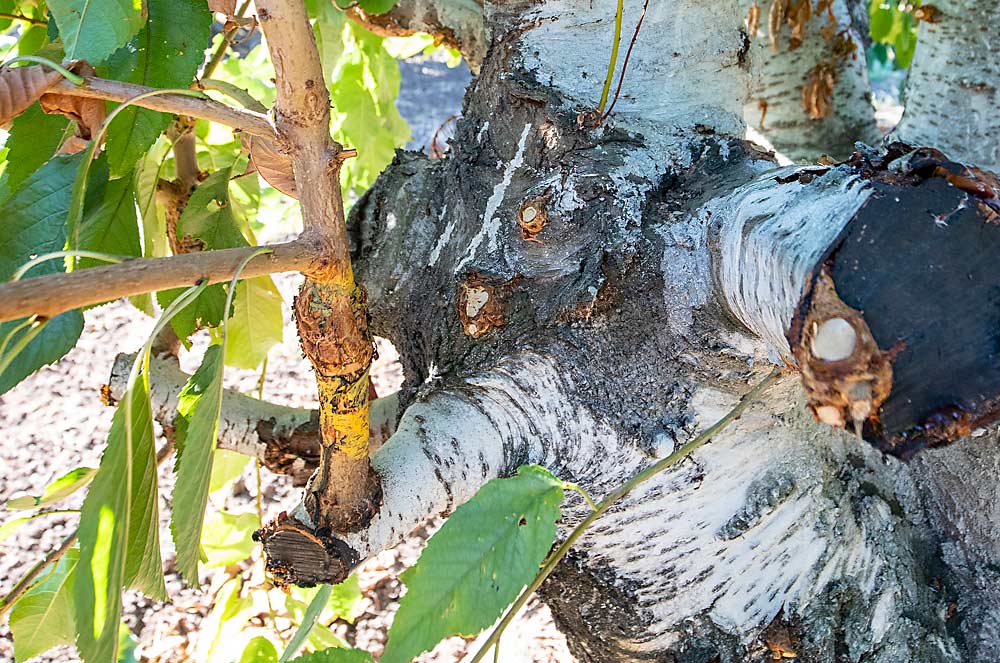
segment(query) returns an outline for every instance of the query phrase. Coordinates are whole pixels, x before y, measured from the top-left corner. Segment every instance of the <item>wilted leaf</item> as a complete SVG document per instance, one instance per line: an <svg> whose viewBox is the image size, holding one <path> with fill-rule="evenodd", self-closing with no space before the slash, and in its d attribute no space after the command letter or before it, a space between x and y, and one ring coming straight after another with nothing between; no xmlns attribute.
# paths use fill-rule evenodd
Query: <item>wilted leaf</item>
<svg viewBox="0 0 1000 663"><path fill-rule="evenodd" d="M4 508L18 510L39 508L54 504L84 487L90 482L96 472L96 468L84 467L78 467L66 473L48 485L40 496L26 495L8 500Z"/></svg>
<svg viewBox="0 0 1000 663"><path fill-rule="evenodd" d="M236 10L236 0L208 0L208 6L211 11L225 14L227 17L235 15Z"/></svg>
<svg viewBox="0 0 1000 663"><path fill-rule="evenodd" d="M73 643L74 631L74 610L71 592L79 554L77 548L70 548L52 570L26 592L13 606L10 616L10 627L14 642L14 657L16 663L32 658L56 646Z"/></svg>
<svg viewBox="0 0 1000 663"><path fill-rule="evenodd" d="M535 576L555 537L564 485L546 470L536 466L522 466L514 478L493 480L485 484L471 500L460 506L430 540L416 564L400 576L407 588L389 633L386 648L381 663L404 663L435 646L443 638L454 635L474 635L494 623L516 596Z"/></svg>
<svg viewBox="0 0 1000 663"><path fill-rule="evenodd" d="M212 345L207 349L201 364L185 385L178 397L176 428L178 453L175 471L177 477L171 521L171 530L177 551L176 562L178 569L190 585L197 586L200 543L209 488L214 449L217 437L222 396L223 348L219 345Z"/></svg>
<svg viewBox="0 0 1000 663"><path fill-rule="evenodd" d="M14 518L0 525L0 543L12 535L24 525L32 519L29 515L26 517Z"/></svg>
<svg viewBox="0 0 1000 663"><path fill-rule="evenodd" d="M23 112L48 89L64 78L60 73L42 65L6 67L0 69L0 125L5 125L15 117Z"/></svg>
<svg viewBox="0 0 1000 663"><path fill-rule="evenodd" d="M243 140L244 146L249 152L251 166L259 173L261 177L277 190L293 198L298 198L292 170L292 163L290 157L279 152L272 140L244 133Z"/></svg>

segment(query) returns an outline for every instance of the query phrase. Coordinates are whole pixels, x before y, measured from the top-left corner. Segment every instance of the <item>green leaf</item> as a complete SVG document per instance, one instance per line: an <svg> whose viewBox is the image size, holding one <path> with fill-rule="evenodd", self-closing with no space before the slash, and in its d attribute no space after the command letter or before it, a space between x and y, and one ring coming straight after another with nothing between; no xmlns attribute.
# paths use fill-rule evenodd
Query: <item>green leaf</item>
<svg viewBox="0 0 1000 663"><path fill-rule="evenodd" d="M9 623L14 642L14 658L16 663L32 658L56 646L73 643L74 631L74 608L72 598L73 580L77 566L79 554L77 548L71 548L62 557L52 570L26 592L14 605L11 611Z"/></svg>
<svg viewBox="0 0 1000 663"><path fill-rule="evenodd" d="M61 500L89 484L97 470L89 467L78 467L63 475L48 485L40 496L27 495L12 499L7 501L5 508L18 510L31 509L48 506Z"/></svg>
<svg viewBox="0 0 1000 663"><path fill-rule="evenodd" d="M95 65L102 62L117 49L125 45L141 28L144 20L142 0L48 0L48 6L56 22L65 50L67 59L84 59Z"/></svg>
<svg viewBox="0 0 1000 663"><path fill-rule="evenodd" d="M142 256L136 213L132 178L129 176L107 182L101 203L86 212L82 222L79 249L84 250L136 257ZM77 265L81 268L104 265L104 262L82 257Z"/></svg>
<svg viewBox="0 0 1000 663"><path fill-rule="evenodd" d="M522 466L514 478L493 480L485 484L471 500L459 507L431 539L416 564L400 576L407 587L391 629L381 663L403 663L432 648L443 638L454 635L470 636L493 624L524 586L534 578L555 537L564 485L549 472L537 466Z"/></svg>
<svg viewBox="0 0 1000 663"><path fill-rule="evenodd" d="M138 212L143 228L143 256L148 257L162 257L168 255L168 243L166 234L165 215L156 203L157 186L167 156L170 150L170 142L163 140L158 142L138 164L135 173L135 183L134 187Z"/></svg>
<svg viewBox="0 0 1000 663"><path fill-rule="evenodd" d="M12 535L25 524L33 519L30 515L26 517L14 518L0 525L0 542L1 542Z"/></svg>
<svg viewBox="0 0 1000 663"><path fill-rule="evenodd" d="M213 494L225 487L240 476L251 460L249 456L232 451L216 448L214 452L214 459L212 465L211 477L209 485L209 494Z"/></svg>
<svg viewBox="0 0 1000 663"><path fill-rule="evenodd" d="M251 370L256 369L266 357L271 347L282 342L283 329L282 306L282 297L270 276L263 276L237 282L232 314L227 323L228 337L226 352L226 363L231 366Z"/></svg>
<svg viewBox="0 0 1000 663"><path fill-rule="evenodd" d="M241 657L238 663L277 663L278 659L277 651L273 643L263 636L257 636L250 640L245 648Z"/></svg>
<svg viewBox="0 0 1000 663"><path fill-rule="evenodd" d="M117 663L139 663L139 659L136 655L136 650L139 644L138 640L132 632L128 625L123 622L119 623L118 642L118 652Z"/></svg>
<svg viewBox="0 0 1000 663"><path fill-rule="evenodd" d="M344 31L345 48L336 68L330 88L335 138L343 144L358 149L359 156L344 163L341 181L349 186L349 192L359 196L370 186L381 171L391 162L397 147L402 147L410 138L409 124L400 116L395 103L401 80L398 63L384 48L382 39L350 21Z"/></svg>
<svg viewBox="0 0 1000 663"><path fill-rule="evenodd" d="M120 49L109 59L107 77L117 80L157 88L186 88L192 82L203 59L204 50L209 40L212 16L203 0L147 0L149 16L145 26L128 47ZM107 149L112 175L117 177L126 174L153 144L172 120L171 115L130 106L113 120L108 130Z"/></svg>
<svg viewBox="0 0 1000 663"><path fill-rule="evenodd" d="M116 658L122 589L130 585L157 599L166 599L159 550L157 504L158 497L153 428L145 379L140 377L116 409L108 439L108 444L84 502L79 526L80 564L74 585L75 613L78 617L76 644L86 663L103 663ZM126 421L128 398L131 398L131 422ZM129 422L132 433L130 446L126 427Z"/></svg>
<svg viewBox="0 0 1000 663"><path fill-rule="evenodd" d="M199 646L194 659L202 663L230 663L234 654L228 650L230 644L253 614L253 602L250 596L240 597L243 584L241 577L234 577L223 584L218 593L212 610L199 626Z"/></svg>
<svg viewBox="0 0 1000 663"><path fill-rule="evenodd" d="M55 156L27 178L16 192L0 206L0 261L0 280L8 280L18 268L34 255L63 250L66 238L65 221L69 211L71 191L77 170L83 155ZM28 274L34 276L62 271L60 261L50 261L32 269Z"/></svg>
<svg viewBox="0 0 1000 663"><path fill-rule="evenodd" d="M44 327L0 374L0 395L7 392L27 377L43 366L57 362L75 346L83 330L84 319L80 310L72 310L61 314L49 320ZM4 338L26 319L0 323L0 340ZM12 338L12 344L27 330L23 330Z"/></svg>
<svg viewBox="0 0 1000 663"><path fill-rule="evenodd" d="M70 120L62 115L44 113L39 104L34 103L24 112L13 119L6 145L9 149L4 177L6 183L5 192L16 192L24 180L53 156L61 143L70 124Z"/></svg>
<svg viewBox="0 0 1000 663"><path fill-rule="evenodd" d="M358 648L331 648L306 654L293 659L292 663L373 663L373 659L369 653Z"/></svg>
<svg viewBox="0 0 1000 663"><path fill-rule="evenodd" d="M190 585L197 586L200 543L208 494L214 450L217 438L222 397L223 355L221 345L212 345L206 350L202 363L179 393L176 419L178 454L175 471L177 476L171 522L171 529L177 553L175 562L180 572Z"/></svg>
<svg viewBox="0 0 1000 663"><path fill-rule="evenodd" d="M279 663L287 663L301 648L310 634L332 593L332 585L322 585L317 591L305 611L298 628L287 645L279 660Z"/></svg>
<svg viewBox="0 0 1000 663"><path fill-rule="evenodd" d="M259 522L255 513L250 512L235 514L223 511L210 511L206 518L202 533L201 547L204 567L224 567L246 559L253 553L257 546L251 538L251 533L259 527Z"/></svg>

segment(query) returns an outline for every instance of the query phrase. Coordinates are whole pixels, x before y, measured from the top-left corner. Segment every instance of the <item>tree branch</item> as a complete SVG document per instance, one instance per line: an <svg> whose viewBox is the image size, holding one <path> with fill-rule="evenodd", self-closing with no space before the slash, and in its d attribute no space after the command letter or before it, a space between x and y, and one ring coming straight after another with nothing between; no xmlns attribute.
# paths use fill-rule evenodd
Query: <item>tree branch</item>
<svg viewBox="0 0 1000 663"><path fill-rule="evenodd" d="M0 285L0 322L35 315L48 319L68 310L149 292L192 285L202 279L217 283L230 280L239 264L259 247L247 247L202 252L158 258L142 258L111 265L25 279ZM317 250L308 243L297 241L274 246L272 252L253 259L243 271L242 277L247 278L288 271L307 271L314 268L319 260Z"/></svg>
<svg viewBox="0 0 1000 663"><path fill-rule="evenodd" d="M165 95L151 97L135 102L135 105L157 111L190 116L223 124L250 134L271 138L274 138L274 128L266 115L251 111L232 107L212 100L180 95ZM101 99L122 102L155 88L93 77L85 77L85 85L78 86L65 79L49 90L50 92L79 97Z"/></svg>
<svg viewBox="0 0 1000 663"><path fill-rule="evenodd" d="M273 473L291 475L296 485L303 485L317 466L320 453L319 416L317 411L283 406L260 400L230 389L224 389L217 447L257 459ZM191 376L181 370L174 356L151 357L150 366L150 380L153 417L166 429L172 429L177 415L177 398ZM373 401L370 410L371 449L378 449L396 429L398 394L393 394ZM135 355L121 354L116 358L108 383L110 397L114 402L124 396Z"/></svg>

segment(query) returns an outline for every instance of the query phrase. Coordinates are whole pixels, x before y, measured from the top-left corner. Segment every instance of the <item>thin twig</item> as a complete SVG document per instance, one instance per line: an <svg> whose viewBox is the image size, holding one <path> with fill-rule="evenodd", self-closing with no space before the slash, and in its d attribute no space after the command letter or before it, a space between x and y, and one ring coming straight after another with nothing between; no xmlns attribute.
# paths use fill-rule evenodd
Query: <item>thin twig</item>
<svg viewBox="0 0 1000 663"><path fill-rule="evenodd" d="M37 314L43 318L51 318L65 311L149 292L187 286L206 278L209 284L229 281L243 258L257 251L258 246L189 253L159 258L138 258L111 265L82 269L69 273L50 274L0 285L0 322ZM245 278L290 271L305 271L313 267L318 259L316 246L307 242L296 241L272 247L274 252L254 258L243 274Z"/></svg>
<svg viewBox="0 0 1000 663"><path fill-rule="evenodd" d="M623 62L622 70L619 76L618 84L611 103L607 110L601 118L602 122L610 115L615 106L619 97L632 52L636 43L638 35L648 8L649 0L645 0L643 7L638 20Z"/></svg>
<svg viewBox="0 0 1000 663"><path fill-rule="evenodd" d="M210 59L206 64L201 74L201 78L211 78L219 64L220 64L229 48L232 44L235 36L241 26L237 25L224 33L222 40ZM234 18L238 19L243 17L250 4L250 0L245 0L241 6L236 11Z"/></svg>
<svg viewBox="0 0 1000 663"><path fill-rule="evenodd" d="M167 94L136 101L135 105L157 111L200 118L216 122L255 135L271 138L275 136L274 128L268 117L264 114L229 106L209 99ZM50 89L50 92L80 97L102 99L122 102L155 89L150 87L94 77L84 77L84 84L78 86L69 81L61 81Z"/></svg>
<svg viewBox="0 0 1000 663"><path fill-rule="evenodd" d="M44 19L32 18L18 13L0 12L0 19L6 19L23 21L35 25L47 25L48 21Z"/></svg>
<svg viewBox="0 0 1000 663"><path fill-rule="evenodd" d="M610 494L571 532L569 536L555 552L551 554L534 580L519 596L511 606L504 617L469 663L477 663L482 660L489 648L495 644L520 609L551 573L576 542L595 521L612 506L631 492L637 486L679 462L709 441L732 422L739 418L750 404L781 375L782 369L776 367L773 371L743 396L737 405L713 425L664 459L659 461L637 474Z"/></svg>

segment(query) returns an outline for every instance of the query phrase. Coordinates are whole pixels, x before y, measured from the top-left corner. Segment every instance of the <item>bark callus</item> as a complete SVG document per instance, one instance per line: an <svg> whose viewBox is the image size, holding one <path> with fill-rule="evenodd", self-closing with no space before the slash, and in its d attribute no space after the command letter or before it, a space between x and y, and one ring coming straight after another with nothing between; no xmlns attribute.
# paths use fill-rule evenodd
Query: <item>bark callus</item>
<svg viewBox="0 0 1000 663"><path fill-rule="evenodd" d="M310 531L284 513L253 534L253 540L262 543L267 560L266 567L276 586L285 588L292 584L307 587L322 583L337 584L345 580L359 560L351 548L331 535L329 530Z"/></svg>
<svg viewBox="0 0 1000 663"><path fill-rule="evenodd" d="M996 257L1000 252L1000 183L994 174L953 162L935 149L914 149L896 142L884 156L856 154L851 161L871 182L874 192L840 236L816 279L829 278L844 305L864 314L863 319L879 348L892 349L891 390L878 411L866 420L865 437L883 451L906 460L923 449L949 443L1000 417L1000 272L996 268Z"/></svg>

